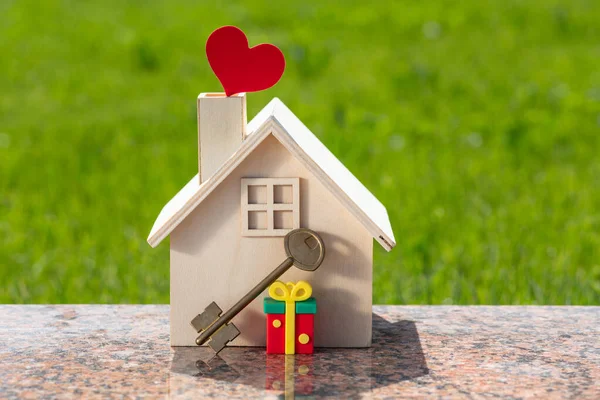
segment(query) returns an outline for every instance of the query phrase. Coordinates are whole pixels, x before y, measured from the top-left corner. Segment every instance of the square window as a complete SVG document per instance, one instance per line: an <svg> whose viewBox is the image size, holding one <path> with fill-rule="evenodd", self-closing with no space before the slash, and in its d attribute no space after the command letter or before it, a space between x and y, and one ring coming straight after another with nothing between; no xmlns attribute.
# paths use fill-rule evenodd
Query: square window
<svg viewBox="0 0 600 400"><path fill-rule="evenodd" d="M248 185L248 204L267 204L267 185Z"/></svg>
<svg viewBox="0 0 600 400"><path fill-rule="evenodd" d="M274 204L293 204L293 185L274 185L273 190L274 188Z"/></svg>
<svg viewBox="0 0 600 400"><path fill-rule="evenodd" d="M241 178L241 230L242 236L270 237L277 236L284 236L290 231L299 227L300 216L299 193L299 178Z"/></svg>
<svg viewBox="0 0 600 400"><path fill-rule="evenodd" d="M289 229L289 230L293 229L293 211L274 211L274 217L273 221L274 225L274 229Z"/></svg>
<svg viewBox="0 0 600 400"><path fill-rule="evenodd" d="M267 211L248 211L248 230L267 230Z"/></svg>

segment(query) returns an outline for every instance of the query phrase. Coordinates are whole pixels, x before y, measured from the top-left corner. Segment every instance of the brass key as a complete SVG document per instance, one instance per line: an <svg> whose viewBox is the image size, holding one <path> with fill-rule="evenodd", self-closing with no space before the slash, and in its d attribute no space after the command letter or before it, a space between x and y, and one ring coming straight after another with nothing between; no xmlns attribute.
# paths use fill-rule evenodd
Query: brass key
<svg viewBox="0 0 600 400"><path fill-rule="evenodd" d="M196 340L196 345L201 345L211 339L208 345L217 353L223 349L227 343L239 335L239 330L230 321L269 286L288 270L293 265L302 270L309 271L315 271L321 264L325 255L325 247L322 239L317 233L308 229L303 228L293 230L286 235L284 239L285 250L288 257L274 270L221 316L221 310L213 301L205 310L191 321L192 326L200 334Z"/></svg>

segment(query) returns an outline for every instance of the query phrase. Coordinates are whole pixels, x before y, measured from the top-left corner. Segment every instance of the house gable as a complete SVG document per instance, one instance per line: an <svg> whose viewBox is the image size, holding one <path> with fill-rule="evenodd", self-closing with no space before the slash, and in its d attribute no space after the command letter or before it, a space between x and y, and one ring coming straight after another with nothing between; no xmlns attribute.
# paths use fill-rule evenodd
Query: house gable
<svg viewBox="0 0 600 400"><path fill-rule="evenodd" d="M378 242L389 252L396 244L386 209L358 180L279 99L275 98L248 124L248 131L252 132L233 155L222 165L212 177L200 184L197 175L164 207L154 225L148 238L148 243L154 248L180 224L192 210L196 207L270 134L276 137L290 153L300 161L365 227Z"/></svg>

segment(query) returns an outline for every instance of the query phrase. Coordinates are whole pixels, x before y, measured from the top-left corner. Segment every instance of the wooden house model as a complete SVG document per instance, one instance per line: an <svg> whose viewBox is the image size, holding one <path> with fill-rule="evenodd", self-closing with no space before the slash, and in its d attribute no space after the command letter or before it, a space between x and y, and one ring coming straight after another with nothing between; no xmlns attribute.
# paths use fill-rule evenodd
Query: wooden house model
<svg viewBox="0 0 600 400"><path fill-rule="evenodd" d="M246 94L227 97L223 94L203 93L198 98L199 172L162 209L148 237L148 242L153 248L170 234L170 321L172 346L194 346L197 334L189 322L214 300L225 311L285 259L283 236L292 229L306 227L318 232L324 240L326 251L324 262L316 272L305 272L293 267L279 279L286 281L306 280L311 283L318 306L315 322L315 346L320 347L366 347L371 345L372 323L372 293L373 239L389 252L396 244L386 209L281 101L275 98L247 124L246 119ZM242 333L230 345L237 346L265 346L265 316L262 310L264 293L232 320Z"/></svg>

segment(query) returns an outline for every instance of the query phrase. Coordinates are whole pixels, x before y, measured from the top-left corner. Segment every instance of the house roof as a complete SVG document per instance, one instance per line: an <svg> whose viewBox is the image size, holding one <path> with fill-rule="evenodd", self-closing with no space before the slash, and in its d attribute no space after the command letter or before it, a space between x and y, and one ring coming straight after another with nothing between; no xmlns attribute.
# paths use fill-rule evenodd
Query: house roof
<svg viewBox="0 0 600 400"><path fill-rule="evenodd" d="M166 237L269 135L273 134L291 154L295 156L367 229L374 238L389 252L395 245L395 240L386 208L318 139L278 98L274 98L247 124L247 132L250 132L239 148L212 176L201 184L197 174L164 206L153 226L147 241L154 248Z"/></svg>

